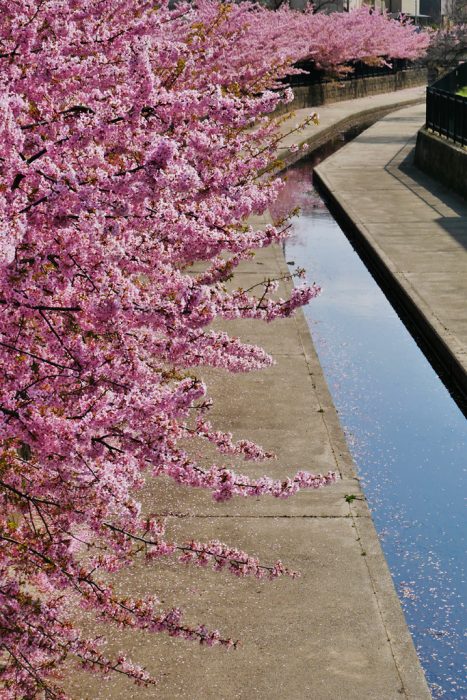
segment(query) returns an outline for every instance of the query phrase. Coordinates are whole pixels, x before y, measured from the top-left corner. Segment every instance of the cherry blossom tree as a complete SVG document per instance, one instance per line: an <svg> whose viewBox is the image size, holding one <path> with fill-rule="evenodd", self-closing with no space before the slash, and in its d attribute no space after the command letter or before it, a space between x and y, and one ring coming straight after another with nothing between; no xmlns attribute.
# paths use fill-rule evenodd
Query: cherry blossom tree
<svg viewBox="0 0 467 700"><path fill-rule="evenodd" d="M178 557L180 562L259 577L294 576L279 561L268 566L244 552L216 540L173 542L160 518L142 510L138 495L148 478L169 477L180 485L208 489L217 501L264 494L284 499L303 488L318 488L336 481L336 474L316 475L302 471L282 481L239 474L224 465L223 454L260 462L272 456L259 446L213 427L208 419L209 398L200 374L204 365L239 373L268 367L272 360L263 350L210 327L215 319L251 318L266 321L288 316L319 293L319 288L298 283L288 299L276 298L277 280L267 280L252 290L226 287L237 266L260 249L283 240L288 227L254 229L245 222L251 214L263 213L278 192L276 153L279 137L270 112L293 95L278 82L291 70L290 63L312 52L313 37L297 43L298 53L276 35L278 16L254 5L239 6L203 1L196 6L181 4L174 9L143 0L0 0L0 363L3 371L0 392L0 679L3 698L66 697L55 678L57 668L70 657L92 671L123 673L141 684L152 680L124 656L106 658L98 641L82 634L73 605L95 614L100 621L227 647L235 643L202 625L188 627L179 609L163 610L156 596L120 598L109 583L112 574L132 565L137 558ZM190 444L214 444L220 459L207 467L194 458ZM195 273L193 263L202 261L205 270ZM331 61L321 44L323 66Z"/></svg>
<svg viewBox="0 0 467 700"><path fill-rule="evenodd" d="M430 41L430 35L425 32L418 32L416 27L390 18L388 14L375 11L366 6L347 13L335 12L330 14L314 13L312 4L301 13L285 5L275 11L247 2L243 2L231 8L228 21L233 32L238 25L240 16L249 23L248 33L234 34L236 51L233 56L229 46L225 45L225 54L220 59L225 81L237 75L242 76L248 73L305 60L312 60L317 67L331 72L348 70L347 63L359 61L381 65L391 59L405 58L410 60L419 58L424 54ZM200 0L199 11L206 20L210 19L215 7L209 0Z"/></svg>

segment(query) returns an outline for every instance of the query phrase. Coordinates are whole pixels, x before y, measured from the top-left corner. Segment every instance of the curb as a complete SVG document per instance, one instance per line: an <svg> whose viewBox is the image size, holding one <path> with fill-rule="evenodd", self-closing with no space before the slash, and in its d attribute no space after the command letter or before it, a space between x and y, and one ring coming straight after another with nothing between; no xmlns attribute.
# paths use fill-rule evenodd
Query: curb
<svg viewBox="0 0 467 700"><path fill-rule="evenodd" d="M389 257L384 253L362 223L347 207L336 192L332 190L329 182L318 166L314 171L314 182L321 194L325 197L331 211L337 220L341 222L353 242L357 244L365 262L376 275L384 291L394 304L406 323L416 331L416 339L445 382L452 386L454 395L465 414L467 407L467 371L466 360L462 358L462 347L452 347L458 344L404 277L398 273Z"/></svg>

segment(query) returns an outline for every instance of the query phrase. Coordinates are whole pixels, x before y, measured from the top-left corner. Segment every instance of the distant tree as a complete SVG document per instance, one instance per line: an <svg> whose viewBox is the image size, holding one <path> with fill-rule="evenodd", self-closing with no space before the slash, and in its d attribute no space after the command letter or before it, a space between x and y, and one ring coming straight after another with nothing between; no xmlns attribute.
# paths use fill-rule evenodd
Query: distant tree
<svg viewBox="0 0 467 700"><path fill-rule="evenodd" d="M422 61L428 67L428 79L429 83L436 81L440 75L456 66L462 61L467 61L467 0L446 0L443 10L443 26L432 33L430 44Z"/></svg>
<svg viewBox="0 0 467 700"><path fill-rule="evenodd" d="M445 14L446 20L448 24L452 24L459 25L467 23L467 0L445 0Z"/></svg>

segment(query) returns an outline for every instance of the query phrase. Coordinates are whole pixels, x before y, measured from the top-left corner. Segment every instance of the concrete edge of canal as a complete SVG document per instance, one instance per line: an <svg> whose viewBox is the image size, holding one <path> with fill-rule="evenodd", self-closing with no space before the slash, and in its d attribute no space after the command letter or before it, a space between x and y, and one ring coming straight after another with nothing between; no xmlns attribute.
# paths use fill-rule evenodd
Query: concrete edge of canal
<svg viewBox="0 0 467 700"><path fill-rule="evenodd" d="M413 700L424 700L432 697L406 621L379 538L374 525L368 505L357 477L356 468L349 450L338 415L333 402L322 370L314 374L317 391L321 398L323 405L329 405L326 421L330 442L335 450L339 450L339 456L347 467L349 477L354 478L356 482L355 491L357 498L350 506L350 511L357 538L360 544L375 600L387 634L387 639L402 685L400 696ZM305 317L301 308L297 314L297 318L306 358L315 357L315 363L319 364Z"/></svg>
<svg viewBox="0 0 467 700"><path fill-rule="evenodd" d="M418 700L432 697L411 637L373 521L359 484L358 489L365 501L350 509L358 537L361 543L378 608L385 626L392 652L403 686L402 694L411 699ZM394 93L394 101L389 104L378 104L348 114L324 127L318 135L307 133L299 139L299 151L282 150L280 155L286 169L303 158L302 148L305 143L308 147L307 156L322 148L341 134L356 128L366 128L395 111L424 102L419 96L400 99ZM341 425L322 371L314 375L318 393L322 396L323 405L327 404L333 409L326 415L330 442L339 450L341 458L348 466L348 475L358 480L356 469L349 451ZM320 172L324 169L322 165L314 170L320 189L338 210L349 226L358 228L358 224L349 216L336 191L328 189L326 176ZM297 314L297 320L306 358L313 357L319 363L304 314L301 308ZM285 272L287 268L284 257L281 253L281 261ZM392 276L392 280L399 286L398 279Z"/></svg>
<svg viewBox="0 0 467 700"><path fill-rule="evenodd" d="M393 233L398 232L405 237L411 224L424 223L423 239L419 238L420 252L430 239L442 250L442 237L448 238L447 232L439 230L443 218L455 211L467 232L466 205L454 194L448 194L446 188L418 172L412 162L412 149L417 130L408 139L404 134L405 146L401 149L400 142L396 139L391 155L386 155L377 169L372 168L373 187L369 181L365 192L353 190L335 177L339 165L346 156L342 153L319 165L314 172L314 182L331 209L378 278L382 287L417 334L419 340L453 393L464 413L467 402L467 350L458 333L459 318L452 320L448 313L448 306L460 306L465 298L466 284L459 285L445 301L436 303L414 274L422 274L421 266L417 270L416 249L408 258L394 253L394 245L390 248L387 235L377 233L377 227L384 228L374 213L378 206L387 205L389 197L394 210L390 222L393 226ZM414 205L425 199L425 211L432 209L440 217L430 221L423 210L419 221L400 221L397 216L398 208L411 206L404 198L407 193L412 194ZM366 166L353 156L353 165L350 173L349 157L346 158L345 172L355 180L363 176ZM402 166L394 186L394 177L387 190L379 184L386 173L390 176ZM439 264L434 255L431 270L422 269L428 282ZM363 212L357 211L364 199L370 196L373 200L371 210L365 207ZM460 272L453 266L452 277L457 278ZM379 126L382 138L384 118ZM441 205L433 204L435 195ZM441 208L449 201L448 208Z"/></svg>

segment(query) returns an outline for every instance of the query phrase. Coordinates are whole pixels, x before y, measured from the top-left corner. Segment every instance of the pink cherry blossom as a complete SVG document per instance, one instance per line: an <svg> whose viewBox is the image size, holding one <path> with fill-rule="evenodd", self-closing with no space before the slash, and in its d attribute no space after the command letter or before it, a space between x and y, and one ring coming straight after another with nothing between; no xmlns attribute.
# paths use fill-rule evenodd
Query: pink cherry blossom
<svg viewBox="0 0 467 700"><path fill-rule="evenodd" d="M292 91L281 83L298 59L311 56L317 65L333 68L352 58L375 60L382 56L415 55L424 44L420 36L364 9L344 19L282 10L276 13L249 3L231 5L208 0L174 7L137 0L0 0L0 359L3 380L0 389L0 609L2 698L65 698L56 673L67 658L94 672L123 674L143 685L154 681L123 653L112 659L102 654L101 642L82 633L76 607L92 612L100 622L229 647L236 643L203 625L186 626L180 609L163 610L156 594L134 598L117 596L109 582L114 573L131 566L135 559L167 556L243 576L274 578L293 574L280 563L262 564L254 556L213 539L206 543L173 541L156 513L144 513L138 495L148 475L168 477L181 485L207 489L218 502L239 496L287 497L300 490L331 485L339 475L302 472L281 480L238 473L224 464L227 456L256 462L274 457L268 450L209 423L210 400L202 376L203 365L234 372L259 371L273 362L265 351L211 327L213 320L247 318L269 322L288 316L319 293L319 286L300 284L285 299L276 297L278 280L264 279L248 291L228 282L241 262L287 236L287 226L254 229L245 222L250 215L263 213L279 193L276 153L281 137L269 115L280 103L292 100ZM213 464L201 464L195 457L200 440L218 449ZM317 121L313 112L305 124Z"/></svg>

